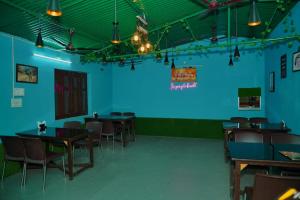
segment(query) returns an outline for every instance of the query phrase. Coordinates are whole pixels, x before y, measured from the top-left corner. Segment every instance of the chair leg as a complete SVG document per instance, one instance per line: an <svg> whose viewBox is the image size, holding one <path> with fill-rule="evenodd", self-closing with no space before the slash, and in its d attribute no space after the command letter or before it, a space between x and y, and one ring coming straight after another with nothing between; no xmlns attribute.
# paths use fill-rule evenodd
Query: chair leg
<svg viewBox="0 0 300 200"><path fill-rule="evenodd" d="M62 158L62 163L63 167L64 177L66 177L65 166L64 155Z"/></svg>
<svg viewBox="0 0 300 200"><path fill-rule="evenodd" d="M45 191L46 175L46 173L47 167L45 162L43 165L43 191Z"/></svg>
<svg viewBox="0 0 300 200"><path fill-rule="evenodd" d="M27 185L26 184L27 168L27 164L28 163L24 162L23 167L23 171L24 175L23 176L23 186Z"/></svg>
<svg viewBox="0 0 300 200"><path fill-rule="evenodd" d="M4 177L6 165L6 161L4 158L3 163L3 167L2 172L1 183L3 184Z"/></svg>
<svg viewBox="0 0 300 200"><path fill-rule="evenodd" d="M22 174L21 181L21 186L22 188L24 184L24 180L25 172L26 164L27 163L23 162Z"/></svg>

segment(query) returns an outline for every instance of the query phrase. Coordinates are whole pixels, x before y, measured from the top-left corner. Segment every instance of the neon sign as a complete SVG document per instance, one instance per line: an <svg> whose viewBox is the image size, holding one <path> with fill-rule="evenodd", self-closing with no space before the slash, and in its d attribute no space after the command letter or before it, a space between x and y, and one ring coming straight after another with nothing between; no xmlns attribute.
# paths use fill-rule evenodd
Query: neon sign
<svg viewBox="0 0 300 200"><path fill-rule="evenodd" d="M186 82L188 83L174 84L172 81L170 88L170 90L182 90L192 88L196 88L197 86L197 82L191 82L193 83Z"/></svg>

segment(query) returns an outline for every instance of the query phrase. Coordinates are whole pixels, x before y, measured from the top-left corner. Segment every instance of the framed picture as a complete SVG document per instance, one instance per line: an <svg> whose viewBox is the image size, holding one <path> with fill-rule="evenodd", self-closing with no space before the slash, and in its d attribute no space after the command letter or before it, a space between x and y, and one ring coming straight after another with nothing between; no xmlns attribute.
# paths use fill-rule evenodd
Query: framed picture
<svg viewBox="0 0 300 200"><path fill-rule="evenodd" d="M275 72L270 72L269 79L269 91L271 92L275 92Z"/></svg>
<svg viewBox="0 0 300 200"><path fill-rule="evenodd" d="M285 79L287 74L287 54L285 54L281 56L280 61L280 67L281 75L281 79Z"/></svg>
<svg viewBox="0 0 300 200"><path fill-rule="evenodd" d="M36 84L38 81L38 68L33 66L25 65L21 64L17 64L16 67L16 82L29 83L31 83Z"/></svg>
<svg viewBox="0 0 300 200"><path fill-rule="evenodd" d="M300 51L298 52L293 53L293 69L292 67L293 71L300 71Z"/></svg>

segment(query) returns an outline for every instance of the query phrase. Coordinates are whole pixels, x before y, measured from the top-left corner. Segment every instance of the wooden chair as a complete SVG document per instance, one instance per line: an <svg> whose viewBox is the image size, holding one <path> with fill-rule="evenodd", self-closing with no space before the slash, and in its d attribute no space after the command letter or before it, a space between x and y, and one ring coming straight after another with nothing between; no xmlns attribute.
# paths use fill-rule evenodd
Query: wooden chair
<svg viewBox="0 0 300 200"><path fill-rule="evenodd" d="M62 158L62 163L64 172L64 176L65 174L64 153L47 152L45 149L43 142L38 138L22 137L22 140L24 144L25 150L24 175L23 182L24 186L26 182L26 178L27 164L33 164L42 165L43 169L43 190L45 190L46 176L47 164L52 161L53 161L58 158Z"/></svg>
<svg viewBox="0 0 300 200"><path fill-rule="evenodd" d="M105 136L107 138L107 142L110 136L112 139L113 147L114 149L114 144L116 132L116 130L113 122L109 120L105 120L103 121L102 136ZM122 136L121 134L121 138L122 140Z"/></svg>
<svg viewBox="0 0 300 200"><path fill-rule="evenodd" d="M268 121L268 119L264 117L251 117L253 118L249 118L250 123L252 124L256 124L267 123Z"/></svg>
<svg viewBox="0 0 300 200"><path fill-rule="evenodd" d="M99 149L100 149L102 145L101 142L102 133L103 123L99 121L91 121L86 123L86 128L90 133L92 137L92 142L98 144ZM74 146L77 146L81 147L83 146L87 147L88 145L88 140L79 140L74 143Z"/></svg>
<svg viewBox="0 0 300 200"><path fill-rule="evenodd" d="M25 151L24 146L22 141L19 137L13 136L1 136L1 138L3 146L4 153L3 164L2 175L1 179L1 183L3 183L6 167L6 163L7 161L11 161L23 163L23 171L21 181L21 187L23 184L25 159Z"/></svg>
<svg viewBox="0 0 300 200"><path fill-rule="evenodd" d="M249 122L248 118L242 117L231 117L230 120L231 122L240 123L248 123Z"/></svg>
<svg viewBox="0 0 300 200"><path fill-rule="evenodd" d="M110 114L113 116L122 116L122 113L120 112L111 112Z"/></svg>
<svg viewBox="0 0 300 200"><path fill-rule="evenodd" d="M234 130L233 134L234 136L234 141L236 142L253 143L263 143L263 135L259 133L254 130L240 130L236 129L238 130Z"/></svg>
<svg viewBox="0 0 300 200"><path fill-rule="evenodd" d="M246 200L270 200L277 199L290 188L300 188L300 178L298 177L275 176L261 174L256 174L255 178L254 185L253 187L247 187L245 188Z"/></svg>

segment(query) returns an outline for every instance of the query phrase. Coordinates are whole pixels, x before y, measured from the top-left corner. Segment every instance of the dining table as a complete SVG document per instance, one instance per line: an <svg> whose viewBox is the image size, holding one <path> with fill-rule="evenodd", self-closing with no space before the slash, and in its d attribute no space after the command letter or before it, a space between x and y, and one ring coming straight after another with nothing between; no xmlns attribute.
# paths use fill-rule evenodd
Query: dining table
<svg viewBox="0 0 300 200"><path fill-rule="evenodd" d="M41 131L38 128L19 132L15 134L22 137L29 137L38 138L47 143L46 150L49 150L49 143L55 142L59 142L64 144L66 148L68 157L66 173L69 177L69 180L72 180L74 176L78 175L81 172L89 168L92 168L94 164L92 139L91 135L87 129L79 129L65 128L47 127L45 130ZM89 158L88 162L82 163L74 163L73 148L74 142L80 140L85 140L85 138L88 142L88 146ZM61 166L56 166L61 169ZM76 166L76 171L75 169Z"/></svg>
<svg viewBox="0 0 300 200"><path fill-rule="evenodd" d="M230 171L231 173L231 182L233 198L235 200L240 200L240 196L241 192L240 186L241 172L249 166L279 167L288 168L300 169L300 161L292 159L286 159L285 157L289 155L285 150L280 147L282 149L277 148L275 144L257 143L242 143L231 141L233 142L228 142L228 146L229 154L232 166ZM287 144L285 144L285 149L293 148L300 151L299 146ZM300 152L294 152L294 155L298 155ZM275 157L274 154L280 155Z"/></svg>
<svg viewBox="0 0 300 200"><path fill-rule="evenodd" d="M111 121L114 123L118 123L120 126L120 130L119 130L122 134L121 133L122 138L121 140L123 143L123 147L126 147L128 144L129 143L127 133L126 135L125 127L126 123L130 123L131 121L135 119L135 117L133 116L115 115L99 115L101 116L93 117L85 117L85 123L86 123L90 121Z"/></svg>

